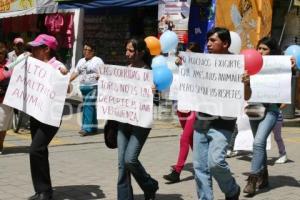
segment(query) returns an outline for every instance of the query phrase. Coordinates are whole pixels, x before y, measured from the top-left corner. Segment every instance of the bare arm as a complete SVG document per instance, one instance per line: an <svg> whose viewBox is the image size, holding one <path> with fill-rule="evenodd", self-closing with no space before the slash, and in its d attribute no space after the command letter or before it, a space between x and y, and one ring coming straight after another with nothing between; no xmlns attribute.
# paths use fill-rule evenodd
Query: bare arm
<svg viewBox="0 0 300 200"><path fill-rule="evenodd" d="M291 64L292 72L295 73L296 73L297 70L296 61L295 57L291 57Z"/></svg>
<svg viewBox="0 0 300 200"><path fill-rule="evenodd" d="M251 96L252 92L250 84L250 77L248 73L247 72L247 71L243 74L242 81L244 84L244 100L249 100Z"/></svg>
<svg viewBox="0 0 300 200"><path fill-rule="evenodd" d="M70 81L71 82L79 76L79 73L74 72L71 74Z"/></svg>
<svg viewBox="0 0 300 200"><path fill-rule="evenodd" d="M287 108L287 104L281 104L279 108L281 110L285 108L286 106Z"/></svg>

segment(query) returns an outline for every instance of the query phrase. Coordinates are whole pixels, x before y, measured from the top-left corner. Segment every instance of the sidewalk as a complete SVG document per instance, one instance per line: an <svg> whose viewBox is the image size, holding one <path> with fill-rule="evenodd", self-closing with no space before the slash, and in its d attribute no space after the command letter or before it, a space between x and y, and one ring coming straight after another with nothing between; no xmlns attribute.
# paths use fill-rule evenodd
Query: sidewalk
<svg viewBox="0 0 300 200"><path fill-rule="evenodd" d="M94 200L99 199L116 200L117 162L117 150L112 150L105 147L102 131L100 129L100 134L86 137L80 137L78 133L79 128L79 124L81 113L76 114L65 115L62 125L59 132L51 143L49 157L51 165L51 174L54 188L55 200ZM192 154L189 155L187 163L181 175L182 182L175 184L166 184L162 176L169 173L170 166L174 164L177 158L178 148L179 142L180 128L176 120L169 120L163 118L155 121L153 128L142 152L140 159L149 173L160 182L157 200L196 200L196 191L192 171ZM283 135L287 150L289 159L288 163L280 165L274 165L274 161L278 155L277 150L272 139L272 149L268 152L268 156L270 180L270 188L261 191L252 199L265 200L298 200L300 195L300 175L299 166L300 158L299 154L300 140L300 130L299 125L296 127L290 127L290 121L283 129ZM34 193L33 191L30 174L28 152L28 147L30 143L30 135L26 133L16 134L10 131L7 136L5 143L5 154L0 156L0 200L23 200ZM235 176L242 189L246 185L246 174L250 169L250 158L245 155L227 159ZM133 183L135 200L143 200L143 193L136 183L133 178ZM224 196L214 180L214 190L215 200L224 199ZM98 127L103 128L103 122L101 121ZM241 195L241 199L248 199Z"/></svg>

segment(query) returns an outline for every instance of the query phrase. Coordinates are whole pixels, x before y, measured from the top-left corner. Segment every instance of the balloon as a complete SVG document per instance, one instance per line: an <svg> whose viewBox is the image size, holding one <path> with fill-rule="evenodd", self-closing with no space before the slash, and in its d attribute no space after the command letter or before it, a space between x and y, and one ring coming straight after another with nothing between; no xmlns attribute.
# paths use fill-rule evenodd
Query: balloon
<svg viewBox="0 0 300 200"><path fill-rule="evenodd" d="M167 60L164 56L160 55L159 56L155 56L152 60L151 67L153 69L157 67L167 67Z"/></svg>
<svg viewBox="0 0 300 200"><path fill-rule="evenodd" d="M169 88L172 83L173 79L173 75L171 70L167 67L157 67L152 70L153 74L153 80L157 90L161 91L166 89Z"/></svg>
<svg viewBox="0 0 300 200"><path fill-rule="evenodd" d="M156 37L152 36L149 36L145 38L144 41L145 41L147 46L150 51L150 54L153 55L160 55L161 51L161 47L160 42Z"/></svg>
<svg viewBox="0 0 300 200"><path fill-rule="evenodd" d="M290 55L294 57L295 57L296 61L297 68L300 69L300 46L298 45L292 45L290 46L286 49L284 54L286 55Z"/></svg>
<svg viewBox="0 0 300 200"><path fill-rule="evenodd" d="M228 50L230 50L228 51L234 54L239 54L241 49L242 42L240 37L238 33L231 31L230 32L231 41L231 45L230 45Z"/></svg>
<svg viewBox="0 0 300 200"><path fill-rule="evenodd" d="M263 60L262 56L259 52L254 49L246 49L242 51L241 54L244 55L245 68L247 71L249 75L253 75L259 72L261 69L263 65Z"/></svg>
<svg viewBox="0 0 300 200"><path fill-rule="evenodd" d="M166 31L161 35L160 39L161 49L163 53L167 53L174 49L176 49L178 44L178 38L176 33L172 31L168 30Z"/></svg>

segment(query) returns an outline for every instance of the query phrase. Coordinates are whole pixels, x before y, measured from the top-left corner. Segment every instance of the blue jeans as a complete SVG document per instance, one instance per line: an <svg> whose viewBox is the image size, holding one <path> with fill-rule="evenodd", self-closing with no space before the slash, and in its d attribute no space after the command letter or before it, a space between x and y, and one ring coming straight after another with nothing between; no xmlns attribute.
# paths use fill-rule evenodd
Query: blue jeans
<svg viewBox="0 0 300 200"><path fill-rule="evenodd" d="M97 85L89 86L91 85L80 85L80 90L83 96L83 108L82 113L83 111L82 118L82 127L81 129L88 133L95 132L97 131L98 124L97 119L96 107L97 93Z"/></svg>
<svg viewBox="0 0 300 200"><path fill-rule="evenodd" d="M194 130L194 139L193 144L194 148L193 153L193 162L195 174L195 178L198 196L199 200L213 200L212 177L214 177L223 193L228 197L234 196L237 192L239 187L231 174L228 164L225 160L227 146L232 134L230 131L224 130L217 130L212 128L206 133L200 133Z"/></svg>
<svg viewBox="0 0 300 200"><path fill-rule="evenodd" d="M146 171L138 159L138 155L139 156L147 138L151 129L139 127L127 124L120 123L119 127L117 140L118 144L118 164L119 172L117 188L118 192L118 200L133 200L133 192L131 182L131 173L138 184L144 192L144 193L156 191L158 188L158 182L152 178Z"/></svg>
<svg viewBox="0 0 300 200"><path fill-rule="evenodd" d="M260 173L263 169L263 168L267 166L267 154L266 147L267 139L276 123L279 113L275 111L267 111L264 118L260 120L250 120L250 124L253 134L254 138L253 149L253 157L251 163L251 174L256 174Z"/></svg>

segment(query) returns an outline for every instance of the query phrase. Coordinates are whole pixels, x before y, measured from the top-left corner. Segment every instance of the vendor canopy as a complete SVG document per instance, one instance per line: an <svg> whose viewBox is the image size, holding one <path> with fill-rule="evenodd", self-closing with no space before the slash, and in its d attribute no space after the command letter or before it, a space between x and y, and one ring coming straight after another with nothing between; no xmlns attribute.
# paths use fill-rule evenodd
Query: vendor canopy
<svg viewBox="0 0 300 200"><path fill-rule="evenodd" d="M105 7L134 7L147 6L151 6L158 5L158 0L54 0L57 1L59 4L59 9L63 9L80 8L84 8L89 9Z"/></svg>
<svg viewBox="0 0 300 200"><path fill-rule="evenodd" d="M34 14L52 13L56 13L58 10L58 3L53 0L13 0L15 1L7 0L0 0L0 18L14 17L18 16Z"/></svg>

